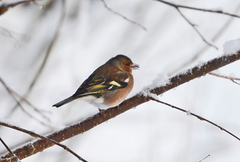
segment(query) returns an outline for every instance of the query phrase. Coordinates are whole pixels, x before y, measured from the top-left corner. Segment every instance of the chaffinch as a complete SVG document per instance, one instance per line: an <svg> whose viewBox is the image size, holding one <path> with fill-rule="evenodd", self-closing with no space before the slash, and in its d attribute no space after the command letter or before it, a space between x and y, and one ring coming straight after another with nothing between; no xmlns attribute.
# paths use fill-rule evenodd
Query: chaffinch
<svg viewBox="0 0 240 162"><path fill-rule="evenodd" d="M112 58L105 63L94 71L81 85L73 95L53 105L54 107L59 107L74 100L79 98L84 100L98 107L100 113L102 109L105 109L119 105L123 101L133 88L134 80L132 74L132 69L136 69L140 67L131 61L131 59L126 56L122 55L118 55Z"/></svg>

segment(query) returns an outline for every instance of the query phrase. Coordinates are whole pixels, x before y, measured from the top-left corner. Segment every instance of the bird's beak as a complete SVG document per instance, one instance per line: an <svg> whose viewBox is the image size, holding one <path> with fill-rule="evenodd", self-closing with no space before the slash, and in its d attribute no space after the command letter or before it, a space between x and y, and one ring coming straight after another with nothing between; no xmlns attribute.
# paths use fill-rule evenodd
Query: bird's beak
<svg viewBox="0 0 240 162"><path fill-rule="evenodd" d="M131 66L131 69L134 70L139 68L139 65L138 64L134 64L134 62Z"/></svg>

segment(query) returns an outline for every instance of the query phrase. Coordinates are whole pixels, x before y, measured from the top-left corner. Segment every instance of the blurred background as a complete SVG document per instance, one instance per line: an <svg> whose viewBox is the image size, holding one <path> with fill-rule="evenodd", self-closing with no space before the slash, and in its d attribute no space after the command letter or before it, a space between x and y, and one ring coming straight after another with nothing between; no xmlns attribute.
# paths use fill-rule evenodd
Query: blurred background
<svg viewBox="0 0 240 162"><path fill-rule="evenodd" d="M157 1L141 0L106 0L106 5L115 12L110 11L101 0L43 0L36 3L28 3L15 6L0 16L0 78L10 88L20 96L24 96L33 106L23 101L19 107L13 97L0 82L0 120L10 123L43 135L47 135L74 123L79 122L97 113L97 108L83 101L77 100L58 109L51 107L57 102L73 94L84 80L98 67L117 54L124 54L131 58L133 62L140 65L140 69L133 72L135 84L133 89L128 98L138 93L145 87L152 84L153 80L160 74L166 74L170 77L223 54L223 44L227 41L240 38L240 19L224 15L185 9L179 9L196 27L206 40L217 46L218 50L205 43L193 28L179 13L175 8ZM63 143L90 162L159 162L197 162L202 160L206 162L213 162L240 161L240 141L210 124L166 106L151 101L138 106L82 134L63 142ZM240 86L228 80L209 75L207 75L182 85L159 96L160 100L193 112L218 124L239 137L240 133ZM173 3L205 9L219 10L240 15L240 2L235 0L172 0ZM70 162L77 162L78 159L58 146L54 146L21 161L28 162ZM33 139L29 135L4 127L0 127L0 136L12 150L25 144ZM240 77L239 65L238 61L216 71L221 75ZM13 0L3 0L0 4L12 4L19 1ZM0 154L6 154L6 148L0 143ZM15 94L16 99L21 99Z"/></svg>

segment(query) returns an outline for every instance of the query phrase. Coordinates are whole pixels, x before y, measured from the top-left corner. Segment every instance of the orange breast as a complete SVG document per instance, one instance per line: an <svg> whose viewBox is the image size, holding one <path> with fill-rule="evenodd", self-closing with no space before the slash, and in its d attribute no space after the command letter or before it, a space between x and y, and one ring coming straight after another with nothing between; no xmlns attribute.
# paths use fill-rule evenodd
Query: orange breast
<svg viewBox="0 0 240 162"><path fill-rule="evenodd" d="M129 77L128 85L124 88L106 92L103 96L104 100L104 104L109 105L107 106L113 107L118 105L123 102L132 89L133 87L133 77L131 74Z"/></svg>

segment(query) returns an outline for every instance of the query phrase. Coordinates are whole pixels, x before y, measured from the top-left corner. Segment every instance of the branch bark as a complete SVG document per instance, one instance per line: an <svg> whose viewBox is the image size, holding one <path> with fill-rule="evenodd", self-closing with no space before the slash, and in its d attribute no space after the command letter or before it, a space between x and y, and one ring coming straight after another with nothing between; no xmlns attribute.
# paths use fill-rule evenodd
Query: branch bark
<svg viewBox="0 0 240 162"><path fill-rule="evenodd" d="M116 116L121 114L126 111L143 103L147 102L151 100L150 96L145 97L140 93L126 100L117 107L112 108L108 109L89 118L79 123L74 124L59 131L57 131L46 137L55 141L60 142L87 131L104 122ZM164 86L154 88L149 92L154 94L159 95L178 86L196 78L203 76L211 71L215 70L231 63L240 59L240 51L235 54L220 57L209 61L205 63L200 66L195 66L194 68L190 69L183 73L181 73L169 79L169 83ZM30 156L54 145L54 144L50 142L43 139L39 139L32 143L31 145L27 144L24 146L12 152L20 159ZM12 155L7 154L1 158L3 159L7 159ZM5 160L6 162L10 160Z"/></svg>

